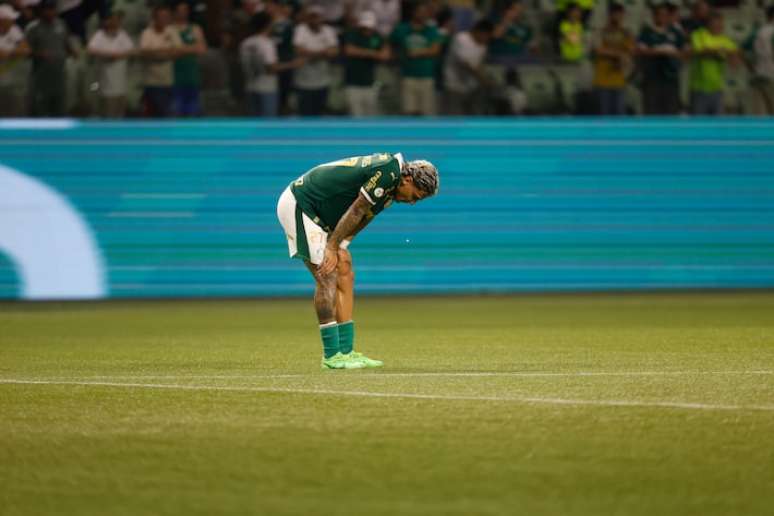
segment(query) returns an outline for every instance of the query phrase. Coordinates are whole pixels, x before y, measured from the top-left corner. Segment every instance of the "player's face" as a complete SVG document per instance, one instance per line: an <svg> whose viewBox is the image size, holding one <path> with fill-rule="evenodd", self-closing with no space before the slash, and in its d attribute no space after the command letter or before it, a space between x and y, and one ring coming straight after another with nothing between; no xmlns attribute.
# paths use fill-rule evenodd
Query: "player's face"
<svg viewBox="0 0 774 516"><path fill-rule="evenodd" d="M413 180L407 176L403 176L399 185L396 190L394 198L395 202L414 204L418 201L422 200L426 195L425 193L414 185Z"/></svg>

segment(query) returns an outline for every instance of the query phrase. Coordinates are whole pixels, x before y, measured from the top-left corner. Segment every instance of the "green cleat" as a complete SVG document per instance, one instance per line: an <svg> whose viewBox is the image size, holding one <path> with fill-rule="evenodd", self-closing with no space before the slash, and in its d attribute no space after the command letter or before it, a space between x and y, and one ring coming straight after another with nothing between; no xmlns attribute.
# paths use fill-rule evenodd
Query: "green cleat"
<svg viewBox="0 0 774 516"><path fill-rule="evenodd" d="M374 368L383 367L384 364L383 361L371 359L361 353L353 351L348 355L350 359L359 363L364 364L363 367Z"/></svg>
<svg viewBox="0 0 774 516"><path fill-rule="evenodd" d="M329 358L323 358L321 364L322 369L359 369L367 367L366 364L358 360L353 360L350 355L345 355L339 352Z"/></svg>

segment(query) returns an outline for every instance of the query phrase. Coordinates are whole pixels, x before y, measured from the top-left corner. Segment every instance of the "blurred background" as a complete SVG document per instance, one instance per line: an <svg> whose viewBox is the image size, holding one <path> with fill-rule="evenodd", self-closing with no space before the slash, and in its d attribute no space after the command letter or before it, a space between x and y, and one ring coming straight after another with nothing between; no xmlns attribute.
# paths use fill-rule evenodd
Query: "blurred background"
<svg viewBox="0 0 774 516"><path fill-rule="evenodd" d="M229 0L154 2L139 0L3 0L0 4L0 115L50 117L289 116L461 115L650 114L773 114L772 11L764 0L653 0L623 0L619 3L596 0L416 0Z"/></svg>
<svg viewBox="0 0 774 516"><path fill-rule="evenodd" d="M411 208L396 205L353 245L360 293L460 293L774 287L774 121L770 118L774 97L774 8L752 0L689 3L508 1L228 1L153 3L136 0L0 1L0 298L53 299L119 297L256 296L308 295L312 286L303 267L287 258L284 238L275 216L276 199L287 184L317 164L348 156L390 151L433 161L442 173L441 196Z"/></svg>

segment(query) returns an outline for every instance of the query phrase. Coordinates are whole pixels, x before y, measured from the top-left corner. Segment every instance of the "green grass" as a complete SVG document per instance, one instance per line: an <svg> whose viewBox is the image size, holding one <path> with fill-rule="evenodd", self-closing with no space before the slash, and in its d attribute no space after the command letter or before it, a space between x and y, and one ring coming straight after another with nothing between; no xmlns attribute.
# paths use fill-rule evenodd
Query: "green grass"
<svg viewBox="0 0 774 516"><path fill-rule="evenodd" d="M357 304L358 348L388 364L384 371L320 372L318 336L310 301L125 302L60 304L0 304L0 514L137 515L141 514L462 515L524 514L601 515L771 514L774 503L774 293L730 293L459 298L361 298ZM10 384L8 380L53 382Z"/></svg>

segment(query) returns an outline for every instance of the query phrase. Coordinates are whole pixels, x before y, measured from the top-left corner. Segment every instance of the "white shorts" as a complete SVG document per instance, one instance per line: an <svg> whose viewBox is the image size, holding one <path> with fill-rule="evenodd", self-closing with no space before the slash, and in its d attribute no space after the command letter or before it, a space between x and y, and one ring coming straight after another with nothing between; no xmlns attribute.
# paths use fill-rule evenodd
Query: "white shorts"
<svg viewBox="0 0 774 516"><path fill-rule="evenodd" d="M277 207L277 215L286 235L290 257L309 261L313 264L318 265L322 263L327 242L327 233L299 208L295 198L288 186L280 196ZM351 241L345 240L340 243L340 249L346 249Z"/></svg>

